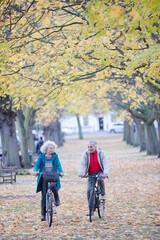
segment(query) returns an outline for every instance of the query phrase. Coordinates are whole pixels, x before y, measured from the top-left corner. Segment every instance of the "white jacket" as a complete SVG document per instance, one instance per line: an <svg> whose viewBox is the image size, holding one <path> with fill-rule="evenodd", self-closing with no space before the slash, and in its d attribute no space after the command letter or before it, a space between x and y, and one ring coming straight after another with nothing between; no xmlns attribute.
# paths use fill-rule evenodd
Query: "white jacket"
<svg viewBox="0 0 160 240"><path fill-rule="evenodd" d="M107 158L105 153L100 149L98 147L97 151L98 161L102 170L105 175L108 175L109 171L109 162ZM79 171L79 175L84 174L84 175L88 173L89 166L90 162L90 152L88 150L83 153L82 158L80 164Z"/></svg>

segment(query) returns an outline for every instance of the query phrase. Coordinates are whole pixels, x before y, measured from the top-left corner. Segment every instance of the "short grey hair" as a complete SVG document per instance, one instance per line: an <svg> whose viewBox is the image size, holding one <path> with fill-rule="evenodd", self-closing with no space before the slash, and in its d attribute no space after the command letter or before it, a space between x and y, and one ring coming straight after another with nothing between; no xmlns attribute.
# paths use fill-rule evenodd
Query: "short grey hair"
<svg viewBox="0 0 160 240"><path fill-rule="evenodd" d="M91 140L87 143L90 144L94 144L94 146L97 146L97 142L95 140Z"/></svg>
<svg viewBox="0 0 160 240"><path fill-rule="evenodd" d="M49 140L47 141L41 146L40 150L42 153L46 153L47 149L48 149L49 145L53 145L55 150L57 147L57 146L54 141L51 141Z"/></svg>

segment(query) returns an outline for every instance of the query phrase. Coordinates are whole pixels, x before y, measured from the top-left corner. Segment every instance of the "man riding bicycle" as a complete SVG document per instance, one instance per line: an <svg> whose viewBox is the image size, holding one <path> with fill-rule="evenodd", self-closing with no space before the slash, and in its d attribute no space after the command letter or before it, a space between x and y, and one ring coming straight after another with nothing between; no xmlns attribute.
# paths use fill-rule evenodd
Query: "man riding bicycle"
<svg viewBox="0 0 160 240"><path fill-rule="evenodd" d="M82 178L88 173L87 192L87 196L88 202L89 204L90 192L93 188L94 188L96 179L96 175L102 176L99 180L99 184L101 192L102 199L104 200L106 199L105 192L105 187L104 180L107 176L108 178L109 167L109 163L105 153L101 150L102 149L97 148L97 142L93 140L90 140L88 143L88 150L83 153L82 158L80 163L79 172L79 176Z"/></svg>

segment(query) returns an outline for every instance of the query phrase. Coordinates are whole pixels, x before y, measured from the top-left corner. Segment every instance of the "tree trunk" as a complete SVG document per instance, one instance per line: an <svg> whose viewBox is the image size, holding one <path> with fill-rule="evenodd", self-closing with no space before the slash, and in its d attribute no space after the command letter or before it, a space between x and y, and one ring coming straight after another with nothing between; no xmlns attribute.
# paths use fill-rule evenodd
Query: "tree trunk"
<svg viewBox="0 0 160 240"><path fill-rule="evenodd" d="M154 106L154 111L156 118L158 126L158 135L159 145L159 149L158 152L159 150L158 154L158 158L160 158L160 104L159 106L158 104Z"/></svg>
<svg viewBox="0 0 160 240"><path fill-rule="evenodd" d="M126 121L125 120L124 129L124 133L125 131L124 135L125 137L124 138L127 144L131 144L131 137L130 132L131 134L130 130L130 126L128 122Z"/></svg>
<svg viewBox="0 0 160 240"><path fill-rule="evenodd" d="M25 127L27 134L27 139L29 151L33 152L31 153L36 153L36 148L34 140L34 137L32 131L35 119L36 110L34 110L30 108L29 115L29 121L26 122ZM28 113L28 112L29 111L25 112ZM27 124L28 122L28 126ZM28 117L27 118L28 120Z"/></svg>
<svg viewBox="0 0 160 240"><path fill-rule="evenodd" d="M79 139L83 139L83 136L82 129L79 117L79 114L76 114L76 116L78 127Z"/></svg>
<svg viewBox="0 0 160 240"><path fill-rule="evenodd" d="M139 138L137 132L136 124L135 121L133 121L131 126L130 127L130 137L131 141L130 144L135 147L139 145Z"/></svg>
<svg viewBox="0 0 160 240"><path fill-rule="evenodd" d="M123 141L126 141L127 139L127 132L128 122L126 121L124 121L124 128L123 137Z"/></svg>
<svg viewBox="0 0 160 240"><path fill-rule="evenodd" d="M157 119L158 127L158 133L159 147L158 158L160 158L160 119Z"/></svg>
<svg viewBox="0 0 160 240"><path fill-rule="evenodd" d="M134 146L134 136L133 125L133 121L132 124L130 126L130 145Z"/></svg>
<svg viewBox="0 0 160 240"><path fill-rule="evenodd" d="M45 127L44 128L44 135L45 141L48 140L54 141L58 146L62 146L64 141L63 136L61 130L61 125L58 119L57 118L56 122L48 124L50 125Z"/></svg>
<svg viewBox="0 0 160 240"><path fill-rule="evenodd" d="M150 155L154 155L158 154L159 150L159 144L158 140L157 135L154 124L153 123L150 125L149 126L146 122L145 124L147 135L147 154Z"/></svg>
<svg viewBox="0 0 160 240"><path fill-rule="evenodd" d="M27 140L28 142L28 147L29 151L33 152L31 153L36 153L36 148L34 140L34 137L32 131L32 127L30 126L28 130Z"/></svg>
<svg viewBox="0 0 160 240"><path fill-rule="evenodd" d="M31 164L29 158L28 149L27 136L24 124L25 118L23 113L22 110L17 110L17 124L20 140L20 144L21 148L22 156L24 163L25 168L30 168L31 166Z"/></svg>
<svg viewBox="0 0 160 240"><path fill-rule="evenodd" d="M7 96L3 98L0 98L0 128L2 144L2 160L4 164L4 166L17 166L17 168L20 168L20 164L18 150L18 145L16 136L16 132L15 121L16 113L12 111L12 103L8 96Z"/></svg>
<svg viewBox="0 0 160 240"><path fill-rule="evenodd" d="M146 149L146 138L145 129L145 125L141 123L141 120L137 119L135 119L137 130L139 137L140 148L140 152L145 151Z"/></svg>

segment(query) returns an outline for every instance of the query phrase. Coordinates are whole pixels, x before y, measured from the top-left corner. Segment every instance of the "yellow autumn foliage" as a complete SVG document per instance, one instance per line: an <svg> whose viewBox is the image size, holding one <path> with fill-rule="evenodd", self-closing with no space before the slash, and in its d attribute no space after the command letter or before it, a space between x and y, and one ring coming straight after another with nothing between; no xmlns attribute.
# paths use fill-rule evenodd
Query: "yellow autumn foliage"
<svg viewBox="0 0 160 240"><path fill-rule="evenodd" d="M0 53L2 53L2 57L0 57L0 67L1 71L0 80L0 91L1 95L8 94L12 96L16 105L27 103L31 106L36 106L42 98L45 104L53 100L57 103L56 107L62 109L68 105L72 112L86 113L96 102L104 104L107 93L111 93L115 96L119 93L125 95L123 101L128 102L132 102L132 107L135 108L142 103L146 105L152 94L152 103L159 103L159 95L152 93L152 90L148 87L147 82L151 82L155 87L159 87L158 79L159 81L159 47L152 34L159 34L157 25L159 21L157 7L159 6L159 2L155 0L151 2L144 0L140 3L134 0L131 5L129 0L124 1L124 5L117 0L113 6L112 2L98 1L90 1L86 6L85 10L78 5L71 8L63 1L57 1L41 0L32 4L31 0L23 7L23 0L16 1L18 6L22 6L23 14L17 11L13 11L12 18L12 25L10 26L10 19L8 15L1 16L2 26L0 42ZM7 7L7 3L2 3L2 12ZM73 14L64 11L64 7L70 10ZM5 34L11 26L10 35ZM81 106L88 104L87 110ZM132 80L134 73L138 74Z"/></svg>

